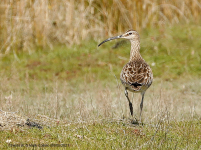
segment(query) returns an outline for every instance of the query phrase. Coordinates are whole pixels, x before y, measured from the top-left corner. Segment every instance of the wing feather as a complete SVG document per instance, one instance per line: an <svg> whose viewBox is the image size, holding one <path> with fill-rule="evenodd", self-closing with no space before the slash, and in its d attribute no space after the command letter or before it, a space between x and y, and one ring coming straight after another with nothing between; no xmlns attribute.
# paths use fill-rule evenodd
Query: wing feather
<svg viewBox="0 0 201 150"><path fill-rule="evenodd" d="M122 82L125 86L129 86L132 90L136 91L140 91L142 87L143 88L147 87L147 88L151 85L153 77L151 68L150 67L144 60L139 60L141 61L130 62L126 64L123 68L121 73L120 78Z"/></svg>

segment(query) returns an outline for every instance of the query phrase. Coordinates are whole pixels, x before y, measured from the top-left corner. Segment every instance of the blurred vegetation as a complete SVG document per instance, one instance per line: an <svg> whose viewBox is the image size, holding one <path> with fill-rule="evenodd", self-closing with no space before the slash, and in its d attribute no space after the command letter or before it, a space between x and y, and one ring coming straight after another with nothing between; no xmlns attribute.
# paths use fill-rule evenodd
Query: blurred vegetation
<svg viewBox="0 0 201 150"><path fill-rule="evenodd" d="M106 43L100 47L96 47L99 43L93 40L89 40L84 42L79 45L73 45L72 47L68 47L60 45L55 46L52 50L47 49L38 49L34 52L31 53L18 51L10 54L12 55L2 55L0 63L1 71L3 73L8 77L18 73L21 79L27 78L32 79L44 79L51 80L56 77L59 79L67 80L69 82L74 80L79 81L83 80L83 77L87 82L93 81L113 79L115 83L114 74L118 79L122 67L128 62L130 53L130 42L125 42L121 44L115 49L111 48L120 40L113 41ZM141 32L141 53L143 57L151 67L155 77L159 77L166 80L173 79L177 79L182 77L201 76L201 46L200 41L201 27L194 25L179 25L172 27L168 27L152 30L147 29Z"/></svg>
<svg viewBox="0 0 201 150"><path fill-rule="evenodd" d="M122 44L115 50L111 49L113 42L107 45L97 48L97 44L102 40L108 37L123 33L130 28L138 30L141 36L141 52L145 60L149 63L153 70L155 77L162 77L165 79L172 79L190 75L200 76L201 65L200 58L201 54L199 50L201 46L199 42L201 30L199 26L199 21L201 9L201 3L197 0L192 1L188 0L167 1L163 0L140 1L136 0L132 1L114 0L93 1L85 0L79 1L69 0L65 1L47 0L42 1L36 0L29 1L19 0L13 1L0 1L0 52L1 60L0 65L2 69L9 76L12 71L13 67L19 72L21 78L28 77L35 79L50 79L55 76L61 79L75 79L79 80L83 75L92 81L102 79L106 79L109 71L118 77L122 67L128 61L130 48L129 44Z"/></svg>
<svg viewBox="0 0 201 150"><path fill-rule="evenodd" d="M186 24L190 23L199 24L200 22L201 2L198 0L154 0L108 0L97 1L93 0L83 0L79 1L69 0L42 0L44 1L36 0L14 0L12 1L0 1L0 46L1 54L12 52L14 51L12 50L33 52L36 48L40 47L44 49L48 48L52 49L56 44L65 44L67 47L74 44L79 44L84 40L92 39L96 41L115 34L124 32L131 28L135 29L140 32L149 28L159 28L165 25Z"/></svg>

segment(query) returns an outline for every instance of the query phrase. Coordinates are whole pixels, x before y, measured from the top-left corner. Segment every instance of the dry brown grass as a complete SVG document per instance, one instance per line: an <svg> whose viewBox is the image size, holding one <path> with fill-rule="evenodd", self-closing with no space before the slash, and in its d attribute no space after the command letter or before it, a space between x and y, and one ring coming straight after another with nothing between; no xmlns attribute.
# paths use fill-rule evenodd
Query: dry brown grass
<svg viewBox="0 0 201 150"><path fill-rule="evenodd" d="M2 54L10 52L14 50L22 50L30 52L34 51L34 46L47 47L52 47L56 44L65 44L68 46L74 44L78 44L83 40L91 38L95 39L95 40L103 38L104 35L110 36L115 34L118 32L123 32L129 28L133 28L139 30L151 27L151 28L160 27L166 25L171 25L177 23L187 23L192 21L199 24L201 8L201 2L197 0L172 0L168 1L164 0L159 1L157 0L150 0L140 1L136 0L132 1L128 0L127 1L121 0L105 0L101 1L85 0L80 1L68 0L42 0L44 1L36 0L14 0L8 1L2 0L0 3L0 49Z"/></svg>
<svg viewBox="0 0 201 150"><path fill-rule="evenodd" d="M10 79L3 77L0 82L2 86L0 87L1 95L1 99L0 104L3 111L13 112L26 118L37 119L38 114L47 116L48 117L64 121L68 123L72 122L95 121L103 119L115 119L119 120L125 117L129 117L129 110L128 103L124 95L124 90L119 81L116 83L112 82L109 84L104 85L99 80L92 83L87 83L83 82L78 85L70 84L69 83L60 81L56 79L52 82L40 82L34 81L33 83L14 79ZM160 119L177 120L175 121L186 120L200 117L201 111L200 109L201 105L199 101L201 97L200 93L201 83L200 79L186 81L182 80L177 82L171 81L160 81L160 79L156 79L153 84L147 92L145 98L143 114L144 123L154 123ZM133 101L134 109L134 113L139 119L139 114L140 94L135 94L135 97ZM128 96L133 96L130 92Z"/></svg>

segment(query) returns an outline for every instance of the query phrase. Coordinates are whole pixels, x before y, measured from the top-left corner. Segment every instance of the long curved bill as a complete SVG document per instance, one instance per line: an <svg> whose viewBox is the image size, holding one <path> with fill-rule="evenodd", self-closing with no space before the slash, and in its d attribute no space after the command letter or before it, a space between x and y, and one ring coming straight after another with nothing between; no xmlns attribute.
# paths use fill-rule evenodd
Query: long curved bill
<svg viewBox="0 0 201 150"><path fill-rule="evenodd" d="M122 37L122 35L117 36L113 37L112 37L105 40L98 45L98 47L104 43L111 40L117 39Z"/></svg>

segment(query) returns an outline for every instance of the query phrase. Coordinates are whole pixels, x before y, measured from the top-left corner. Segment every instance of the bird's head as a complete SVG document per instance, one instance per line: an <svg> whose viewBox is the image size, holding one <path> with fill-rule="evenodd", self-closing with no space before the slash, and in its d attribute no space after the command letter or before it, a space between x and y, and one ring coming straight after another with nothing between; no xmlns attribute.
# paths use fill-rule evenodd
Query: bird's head
<svg viewBox="0 0 201 150"><path fill-rule="evenodd" d="M133 30L129 30L127 31L123 34L118 36L112 37L105 40L98 45L99 46L108 41L116 39L122 38L130 40L139 40L140 38L140 37L137 31Z"/></svg>

